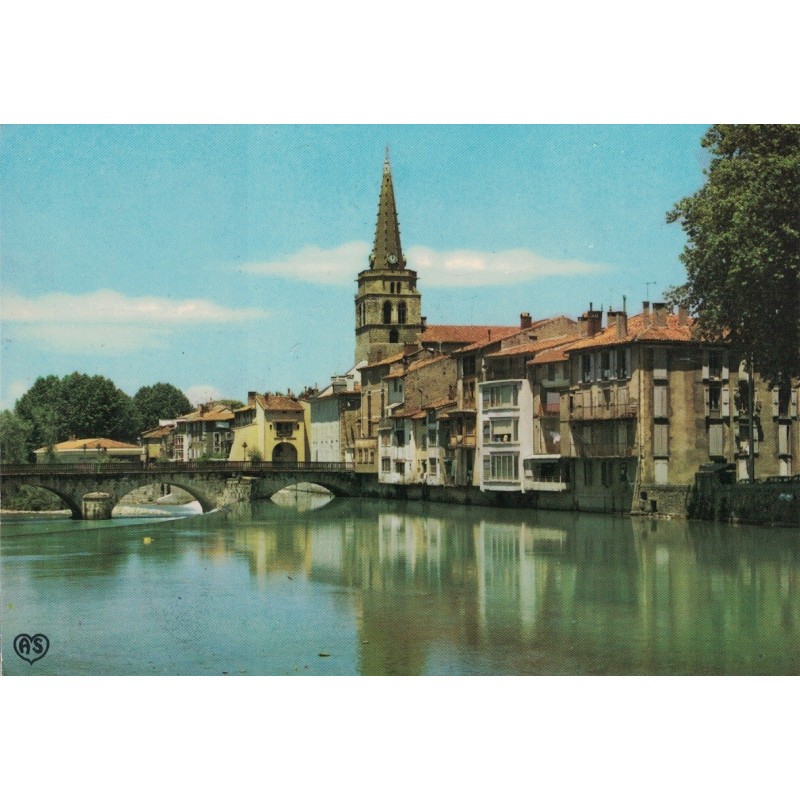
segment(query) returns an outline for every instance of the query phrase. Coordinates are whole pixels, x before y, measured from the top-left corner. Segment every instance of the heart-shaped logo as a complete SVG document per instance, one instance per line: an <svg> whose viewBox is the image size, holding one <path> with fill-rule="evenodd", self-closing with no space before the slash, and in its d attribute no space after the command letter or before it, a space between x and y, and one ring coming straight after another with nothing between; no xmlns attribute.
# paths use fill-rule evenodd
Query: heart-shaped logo
<svg viewBox="0 0 800 800"><path fill-rule="evenodd" d="M18 656L32 665L36 661L44 657L48 651L49 647L49 641L48 636L38 633L32 636L25 634L20 634L15 637L13 644L14 649Z"/></svg>

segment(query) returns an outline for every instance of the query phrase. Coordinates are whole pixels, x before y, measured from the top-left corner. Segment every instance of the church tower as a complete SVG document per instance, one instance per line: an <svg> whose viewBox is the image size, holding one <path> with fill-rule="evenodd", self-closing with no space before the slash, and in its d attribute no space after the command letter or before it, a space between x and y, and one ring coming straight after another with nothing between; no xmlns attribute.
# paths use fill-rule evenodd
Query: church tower
<svg viewBox="0 0 800 800"><path fill-rule="evenodd" d="M421 296L416 286L417 272L406 268L406 260L402 251L391 173L388 154L384 163L374 244L369 260L369 267L358 274L358 290L355 299L356 321L356 363L363 361L372 363L402 351L406 344L415 344L419 333L423 331L421 313Z"/></svg>

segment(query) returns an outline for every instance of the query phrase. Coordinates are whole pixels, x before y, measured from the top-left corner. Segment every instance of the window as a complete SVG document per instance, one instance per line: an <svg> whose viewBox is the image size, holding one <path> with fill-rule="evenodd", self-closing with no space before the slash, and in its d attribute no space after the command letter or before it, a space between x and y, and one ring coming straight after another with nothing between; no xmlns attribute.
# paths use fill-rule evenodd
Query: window
<svg viewBox="0 0 800 800"><path fill-rule="evenodd" d="M611 350L605 350L601 352L601 376L603 380L608 380L613 377L611 366Z"/></svg>
<svg viewBox="0 0 800 800"><path fill-rule="evenodd" d="M583 465L584 477L584 484L587 486L591 486L593 482L593 461L586 460Z"/></svg>
<svg viewBox="0 0 800 800"><path fill-rule="evenodd" d="M398 324L406 324L407 318L407 307L405 302L400 302L398 306Z"/></svg>
<svg viewBox="0 0 800 800"><path fill-rule="evenodd" d="M184 460L184 436L176 436L174 440L174 456L175 460L180 461Z"/></svg>
<svg viewBox="0 0 800 800"><path fill-rule="evenodd" d="M291 437L294 429L294 423L290 422L275 422L275 433L278 438L287 438Z"/></svg>
<svg viewBox="0 0 800 800"><path fill-rule="evenodd" d="M582 382L590 382L592 379L592 360L590 354L584 354L581 358L581 368Z"/></svg>
<svg viewBox="0 0 800 800"><path fill-rule="evenodd" d="M667 380L667 353L666 349L660 348L654 348L652 352L653 356L653 378L656 380Z"/></svg>
<svg viewBox="0 0 800 800"><path fill-rule="evenodd" d="M390 324L392 321L392 305L390 301L386 301L383 305L383 324Z"/></svg>
<svg viewBox="0 0 800 800"><path fill-rule="evenodd" d="M654 464L655 480L655 484L664 485L668 483L668 461L665 459L656 459Z"/></svg>
<svg viewBox="0 0 800 800"><path fill-rule="evenodd" d="M518 399L519 385L515 383L494 386L484 387L483 392L483 404L485 408L514 407L518 406Z"/></svg>
<svg viewBox="0 0 800 800"><path fill-rule="evenodd" d="M429 458L429 475L433 476L437 475L438 463L437 458Z"/></svg>
<svg viewBox="0 0 800 800"><path fill-rule="evenodd" d="M713 350L709 352L709 378L712 380L722 380L723 362L723 352L719 350Z"/></svg>
<svg viewBox="0 0 800 800"><path fill-rule="evenodd" d="M404 425L402 421L395 421L394 426L393 434L394 438L394 445L397 447L401 447L405 446L405 432Z"/></svg>
<svg viewBox="0 0 800 800"><path fill-rule="evenodd" d="M395 329L391 329L389 335L389 343L399 343L399 332Z"/></svg>
<svg viewBox="0 0 800 800"><path fill-rule="evenodd" d="M402 475L405 473L405 462L397 460L399 461L395 461L395 473Z"/></svg>
<svg viewBox="0 0 800 800"><path fill-rule="evenodd" d="M391 462L389 458L381 458L381 472L387 473L391 471Z"/></svg>
<svg viewBox="0 0 800 800"><path fill-rule="evenodd" d="M474 356L468 356L463 358L462 365L463 363L463 377L475 376L476 361Z"/></svg>
<svg viewBox="0 0 800 800"><path fill-rule="evenodd" d="M556 380L556 368L557 364L554 362L552 362L547 365L547 380L552 381Z"/></svg>
<svg viewBox="0 0 800 800"><path fill-rule="evenodd" d="M493 419L483 425L483 430L484 442L489 443L518 442L518 419L505 418L507 419Z"/></svg>
<svg viewBox="0 0 800 800"><path fill-rule="evenodd" d="M625 379L629 377L631 373L630 364L630 348L623 348L617 351L616 366L618 379Z"/></svg>
<svg viewBox="0 0 800 800"><path fill-rule="evenodd" d="M708 409L710 413L718 413L721 408L721 386L710 386L708 390Z"/></svg>
<svg viewBox="0 0 800 800"><path fill-rule="evenodd" d="M518 458L516 454L492 454L494 455L484 457L484 480L493 481L501 481L518 480Z"/></svg>

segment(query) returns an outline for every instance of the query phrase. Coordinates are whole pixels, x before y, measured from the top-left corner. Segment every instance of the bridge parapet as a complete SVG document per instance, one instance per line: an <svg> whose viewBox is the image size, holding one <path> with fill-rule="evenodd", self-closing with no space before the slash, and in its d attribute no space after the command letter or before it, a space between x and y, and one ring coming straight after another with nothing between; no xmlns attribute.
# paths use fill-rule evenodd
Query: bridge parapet
<svg viewBox="0 0 800 800"><path fill-rule="evenodd" d="M39 475L109 475L132 474L198 473L242 473L256 475L265 473L300 472L354 472L354 465L350 463L332 462L306 462L288 463L237 461L190 461L186 462L150 462L146 464L122 463L79 463L25 464L5 464L0 467L0 477Z"/></svg>
<svg viewBox="0 0 800 800"><path fill-rule="evenodd" d="M58 495L71 509L75 518L81 518L84 495L102 491L110 496L112 506L132 491L148 484L162 482L182 488L198 500L204 511L261 497L269 497L280 488L303 482L316 483L339 495L350 496L358 494L362 482L352 465L326 462L303 462L295 464L236 462L165 462L145 465L127 464L46 464L1 465L0 470L0 484L4 492L24 484L40 486Z"/></svg>

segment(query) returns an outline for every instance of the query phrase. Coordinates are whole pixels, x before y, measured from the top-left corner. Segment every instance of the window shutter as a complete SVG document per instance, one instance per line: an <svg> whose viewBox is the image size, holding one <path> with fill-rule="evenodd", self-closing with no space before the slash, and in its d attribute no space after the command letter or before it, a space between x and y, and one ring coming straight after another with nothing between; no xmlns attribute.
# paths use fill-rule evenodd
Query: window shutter
<svg viewBox="0 0 800 800"><path fill-rule="evenodd" d="M790 416L796 419L798 416L798 396L800 396L800 388L792 391L790 397Z"/></svg>
<svg viewBox="0 0 800 800"><path fill-rule="evenodd" d="M730 416L730 393L729 386L724 385L721 390L721 414L724 418Z"/></svg>
<svg viewBox="0 0 800 800"><path fill-rule="evenodd" d="M789 423L778 425L778 456L787 456L791 454L790 449L790 438L791 424Z"/></svg>
<svg viewBox="0 0 800 800"><path fill-rule="evenodd" d="M729 379L728 352L723 352L722 357L722 368L721 377L724 382L727 382Z"/></svg>
<svg viewBox="0 0 800 800"><path fill-rule="evenodd" d="M771 392L772 414L773 419L779 417L779 389L777 386L772 388Z"/></svg>
<svg viewBox="0 0 800 800"><path fill-rule="evenodd" d="M654 417L660 418L664 418L668 417L668 400L667 387L656 385L654 388Z"/></svg>
<svg viewBox="0 0 800 800"><path fill-rule="evenodd" d="M654 426L654 456L659 457L667 457L669 452L668 443L668 425L664 423L656 423Z"/></svg>
<svg viewBox="0 0 800 800"><path fill-rule="evenodd" d="M704 400L705 416L709 416L710 412L710 396L709 398L710 392L708 386L705 386L703 390L704 394Z"/></svg>
<svg viewBox="0 0 800 800"><path fill-rule="evenodd" d="M702 379L705 381L709 380L710 371L709 368L709 353L706 349L702 353Z"/></svg>
<svg viewBox="0 0 800 800"><path fill-rule="evenodd" d="M709 452L712 457L718 457L723 455L723 424L714 422L709 425Z"/></svg>

